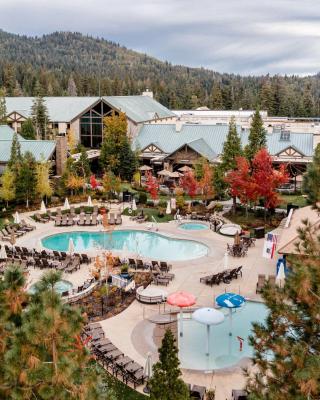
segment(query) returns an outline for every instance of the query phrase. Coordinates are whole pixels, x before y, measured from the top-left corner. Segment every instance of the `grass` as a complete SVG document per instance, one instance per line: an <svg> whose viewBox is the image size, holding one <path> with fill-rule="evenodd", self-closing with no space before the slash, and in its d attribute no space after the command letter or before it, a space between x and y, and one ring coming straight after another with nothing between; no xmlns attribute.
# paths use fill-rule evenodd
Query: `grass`
<svg viewBox="0 0 320 400"><path fill-rule="evenodd" d="M282 194L280 195L281 203L279 206L279 208L287 209L287 204L291 203L300 207L304 207L308 205L305 197L304 197L300 194L286 195Z"/></svg>
<svg viewBox="0 0 320 400"><path fill-rule="evenodd" d="M157 208L148 208L144 207L146 208L139 208L138 211L134 214L135 213L130 214L129 212L129 208L126 208L123 213L123 215L131 216L136 215L141 212L142 209L144 214L144 215L148 216L148 221L153 221L152 217L154 217L156 221L160 223L165 222L167 222L173 220L173 217L170 213L169 215L165 214L162 216L157 215L159 214L159 213Z"/></svg>

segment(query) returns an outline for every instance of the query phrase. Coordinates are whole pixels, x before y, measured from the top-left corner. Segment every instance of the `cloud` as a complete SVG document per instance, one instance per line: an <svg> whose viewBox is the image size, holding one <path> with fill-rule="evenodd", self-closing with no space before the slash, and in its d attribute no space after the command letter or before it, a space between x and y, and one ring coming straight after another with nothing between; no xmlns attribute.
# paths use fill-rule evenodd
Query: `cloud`
<svg viewBox="0 0 320 400"><path fill-rule="evenodd" d="M270 0L266 1L246 0L196 0L79 0L75 1L55 0L1 0L0 26L5 30L22 34L39 35L58 30L76 31L102 37L173 63L205 67L221 72L229 72L245 74L312 74L319 72L320 49L318 45L320 33L320 8L317 0Z"/></svg>

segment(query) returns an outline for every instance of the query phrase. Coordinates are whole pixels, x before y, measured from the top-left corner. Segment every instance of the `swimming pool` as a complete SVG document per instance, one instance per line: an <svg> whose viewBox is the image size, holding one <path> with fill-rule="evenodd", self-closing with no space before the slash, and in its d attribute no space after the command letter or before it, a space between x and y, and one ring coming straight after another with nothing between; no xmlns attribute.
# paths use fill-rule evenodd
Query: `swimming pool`
<svg viewBox="0 0 320 400"><path fill-rule="evenodd" d="M241 308L235 309L232 315L232 336L229 335L230 329L230 322L228 310L221 309L226 316L224 322L215 326L211 326L209 343L210 352L208 357L206 354L206 326L199 323L193 320L186 319L183 323L183 337L179 336L179 356L182 368L200 370L211 370L231 367L238 363L242 358L251 358L253 354L253 350L248 341L248 337L251 333L252 325L254 321L264 323L268 313L266 306L262 303L254 302L248 302ZM238 337L244 338L242 351L241 352Z"/></svg>
<svg viewBox="0 0 320 400"><path fill-rule="evenodd" d="M73 284L70 282L66 280L59 280L55 285L55 289L58 293L62 294L62 293L70 290L73 288ZM29 289L28 288L29 293L34 293L35 291L35 287L36 283L35 283L31 285Z"/></svg>
<svg viewBox="0 0 320 400"><path fill-rule="evenodd" d="M115 250L119 251L123 250L134 255L159 260L169 260L176 261L193 259L207 255L208 247L203 244L196 241L180 239L170 238L154 232L150 232L135 230L118 230L111 233L107 232L71 232L56 234L42 239L42 245L48 249L60 251L67 251L68 247L69 239L72 238L74 243L76 252L81 252L86 250L99 249Z"/></svg>
<svg viewBox="0 0 320 400"><path fill-rule="evenodd" d="M179 226L180 229L189 230L204 230L208 229L208 225L203 223L200 223L186 222L187 223L183 223L180 225Z"/></svg>

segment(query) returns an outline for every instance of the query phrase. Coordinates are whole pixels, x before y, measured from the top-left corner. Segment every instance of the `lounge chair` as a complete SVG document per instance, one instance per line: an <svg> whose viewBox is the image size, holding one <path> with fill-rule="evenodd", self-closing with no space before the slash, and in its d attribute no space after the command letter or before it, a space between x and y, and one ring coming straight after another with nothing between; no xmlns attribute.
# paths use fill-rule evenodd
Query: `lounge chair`
<svg viewBox="0 0 320 400"><path fill-rule="evenodd" d="M98 207L96 204L93 208L93 214L98 214Z"/></svg>
<svg viewBox="0 0 320 400"><path fill-rule="evenodd" d="M167 264L167 262L161 261L160 262L160 267L161 271L163 271L168 272L172 267L172 265L171 264Z"/></svg>
<svg viewBox="0 0 320 400"><path fill-rule="evenodd" d="M248 392L245 390L237 390L233 389L232 392L232 400L247 400L248 398Z"/></svg>
<svg viewBox="0 0 320 400"><path fill-rule="evenodd" d="M67 226L68 224L67 216L65 213L63 216L62 214L61 226Z"/></svg>
<svg viewBox="0 0 320 400"><path fill-rule="evenodd" d="M19 237L23 235L24 235L25 232L17 231L12 228L14 227L7 225L9 226L5 226L7 227L5 228L7 232L11 235L15 235L15 236Z"/></svg>
<svg viewBox="0 0 320 400"><path fill-rule="evenodd" d="M82 226L85 225L85 219L84 221L85 216L84 214L80 214L79 218L78 225Z"/></svg>
<svg viewBox="0 0 320 400"><path fill-rule="evenodd" d="M122 221L121 214L117 214L115 222L115 224L120 225L122 224Z"/></svg>
<svg viewBox="0 0 320 400"><path fill-rule="evenodd" d="M145 269L145 265L141 259L137 259L136 262L136 268L141 269Z"/></svg>
<svg viewBox="0 0 320 400"><path fill-rule="evenodd" d="M138 269L137 268L136 261L133 259L129 258L128 260L128 264L130 268Z"/></svg>
<svg viewBox="0 0 320 400"><path fill-rule="evenodd" d="M49 221L49 218L45 218L40 215L39 213L35 213L34 216L37 222L45 223Z"/></svg>
<svg viewBox="0 0 320 400"><path fill-rule="evenodd" d="M261 293L261 292L264 287L266 283L266 276L263 274L259 274L258 277L258 281L256 285L256 293Z"/></svg>
<svg viewBox="0 0 320 400"><path fill-rule="evenodd" d="M81 262L84 263L88 264L92 261L91 260L88 256L88 255L84 253L82 254L81 255Z"/></svg>
<svg viewBox="0 0 320 400"><path fill-rule="evenodd" d="M85 217L85 225L87 226L91 225L91 214L86 214Z"/></svg>
<svg viewBox="0 0 320 400"><path fill-rule="evenodd" d="M114 225L115 223L115 217L113 213L110 213L109 216L108 222L110 225Z"/></svg>
<svg viewBox="0 0 320 400"><path fill-rule="evenodd" d="M11 237L6 233L3 232L3 230L1 230L0 235L0 239L4 241L11 241Z"/></svg>
<svg viewBox="0 0 320 400"><path fill-rule="evenodd" d="M33 228L31 229L34 230L36 229L36 226L29 224L23 219L22 218L21 222L23 225L29 228Z"/></svg>
<svg viewBox="0 0 320 400"><path fill-rule="evenodd" d="M91 225L97 225L97 214L93 214L92 216Z"/></svg>
<svg viewBox="0 0 320 400"><path fill-rule="evenodd" d="M272 287L275 287L276 283L276 276L274 275L269 275L268 278L268 285Z"/></svg>
<svg viewBox="0 0 320 400"><path fill-rule="evenodd" d="M62 216L62 213L61 208L57 208L56 213L57 216Z"/></svg>
<svg viewBox="0 0 320 400"><path fill-rule="evenodd" d="M61 216L57 216L55 220L55 226L61 226L62 222L62 217Z"/></svg>
<svg viewBox="0 0 320 400"><path fill-rule="evenodd" d="M167 286L168 285L170 281L169 279L158 276L154 276L153 278L153 282L157 285L163 285Z"/></svg>
<svg viewBox="0 0 320 400"><path fill-rule="evenodd" d="M135 220L139 223L143 223L147 221L148 220L148 216L146 215L144 216L140 219Z"/></svg>

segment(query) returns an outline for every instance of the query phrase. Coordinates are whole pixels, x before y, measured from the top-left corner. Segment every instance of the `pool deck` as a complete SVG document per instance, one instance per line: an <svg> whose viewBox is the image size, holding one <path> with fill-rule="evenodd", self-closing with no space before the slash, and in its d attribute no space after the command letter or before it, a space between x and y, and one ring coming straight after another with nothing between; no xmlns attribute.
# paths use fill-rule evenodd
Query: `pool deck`
<svg viewBox="0 0 320 400"><path fill-rule="evenodd" d="M261 300L260 296L256 295L255 291L258 274L275 275L275 259L269 260L262 257L263 239L257 240L255 247L249 248L247 257L241 258L229 257L229 268L243 265L243 276L229 283L211 287L199 282L201 277L224 270L224 256L228 242L233 244L233 238L226 237L208 230L187 230L179 229L176 220L171 222L157 224L160 234L186 239L192 239L204 243L210 248L207 256L187 261L174 261L172 271L175 275L174 279L168 286L163 288L169 294L179 290L184 290L193 293L197 299L197 306L213 306L213 298L226 290L236 292L252 300ZM145 364L147 351L151 351L153 360L157 360L157 348L153 340L154 324L148 321L148 317L159 312L159 306L153 305L144 305L135 301L125 310L116 316L101 322L103 328L107 337L128 356L142 365ZM226 371L206 371L182 370L184 380L189 383L216 389L216 400L231 399L231 390L244 388L245 379L239 366ZM102 225L81 227L76 225L72 227L53 227L53 221L45 224L36 223L28 217L28 213L21 216L37 227L35 231L27 234L17 240L16 245L21 246L40 248L40 239L51 234L74 231L103 231ZM76 286L82 284L90 275L89 266L82 266L81 269L71 274L63 273L63 279L69 280ZM124 229L135 229L142 230L147 229L150 223L139 224L122 215L123 222L122 226L116 226L115 230ZM43 271L30 268L29 285L39 279ZM96 251L87 253L94 256ZM166 311L170 310L170 306L166 305Z"/></svg>

